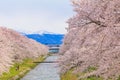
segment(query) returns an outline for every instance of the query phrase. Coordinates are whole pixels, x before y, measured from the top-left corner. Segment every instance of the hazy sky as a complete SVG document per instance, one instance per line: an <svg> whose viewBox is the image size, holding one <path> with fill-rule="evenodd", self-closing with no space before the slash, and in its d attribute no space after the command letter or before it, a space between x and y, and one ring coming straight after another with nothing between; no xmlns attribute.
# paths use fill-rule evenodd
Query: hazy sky
<svg viewBox="0 0 120 80"><path fill-rule="evenodd" d="M45 30L51 32L60 33L64 33L66 32L65 27L67 27L68 26L66 22L72 15L73 17L73 10L71 5L70 0L0 0L0 26L4 26L10 28L20 31L31 32L35 32L41 30Z"/></svg>

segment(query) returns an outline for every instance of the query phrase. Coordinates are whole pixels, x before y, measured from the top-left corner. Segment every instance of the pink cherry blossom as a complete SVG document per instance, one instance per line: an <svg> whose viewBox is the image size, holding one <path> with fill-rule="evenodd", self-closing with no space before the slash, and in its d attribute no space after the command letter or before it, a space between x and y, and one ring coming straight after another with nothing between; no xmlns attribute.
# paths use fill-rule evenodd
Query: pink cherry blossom
<svg viewBox="0 0 120 80"><path fill-rule="evenodd" d="M67 29L68 31L64 39L64 44L62 45L60 53L61 53L60 62L61 72L63 73L71 69L72 68L78 68L74 70L76 71L74 72L82 72L86 70L89 66L93 66L97 68L97 70L83 76L80 77L86 77L92 75L100 76L104 78L105 80L109 78L113 78L111 79L114 80L120 75L120 0L72 0L73 6L76 13L73 17L68 20L69 28Z"/></svg>

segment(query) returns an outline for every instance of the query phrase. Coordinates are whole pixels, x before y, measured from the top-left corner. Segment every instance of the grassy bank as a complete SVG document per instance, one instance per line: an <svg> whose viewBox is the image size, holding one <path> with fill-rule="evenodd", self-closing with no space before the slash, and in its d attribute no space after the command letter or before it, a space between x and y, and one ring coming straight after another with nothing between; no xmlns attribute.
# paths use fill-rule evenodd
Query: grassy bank
<svg viewBox="0 0 120 80"><path fill-rule="evenodd" d="M79 79L79 77L84 75L97 69L94 67L89 67L89 68L84 71L85 72L79 73L73 73L74 70L70 70L64 74L62 75L61 76L61 80L104 80L102 78L94 76L91 76L87 78Z"/></svg>
<svg viewBox="0 0 120 80"><path fill-rule="evenodd" d="M78 79L77 75L72 73L72 70L71 70L67 72L61 76L61 80L78 80Z"/></svg>
<svg viewBox="0 0 120 80"><path fill-rule="evenodd" d="M79 79L80 75L84 75L86 73L82 73L76 74L72 72L74 71L71 70L67 72L61 76L61 80L105 80L103 78L94 76L86 77L88 78ZM119 77L115 80L120 80L120 75ZM112 79L107 79L110 80L114 80Z"/></svg>
<svg viewBox="0 0 120 80"><path fill-rule="evenodd" d="M103 80L103 79L95 76L91 76L87 78L81 79L79 79L79 74L74 74L70 71L67 72L67 73L61 76L61 80Z"/></svg>
<svg viewBox="0 0 120 80"><path fill-rule="evenodd" d="M0 76L0 80L20 80L20 78L21 78L29 71L35 67L38 63L33 63L37 61L42 62L44 60L45 60L46 57L44 56L40 56L40 57L36 59L32 59L28 58L23 60L22 62L16 63L10 68L9 72L6 72L1 75L3 76Z"/></svg>

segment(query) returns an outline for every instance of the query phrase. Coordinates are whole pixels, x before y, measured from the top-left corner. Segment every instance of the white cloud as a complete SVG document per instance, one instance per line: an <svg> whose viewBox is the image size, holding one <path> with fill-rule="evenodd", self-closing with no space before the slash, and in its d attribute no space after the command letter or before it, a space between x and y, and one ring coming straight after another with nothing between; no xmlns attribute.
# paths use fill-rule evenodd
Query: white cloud
<svg viewBox="0 0 120 80"><path fill-rule="evenodd" d="M73 14L71 6L69 4L69 0L64 0L60 1L54 0L29 0L31 1L27 0L21 0L17 2L16 1L18 0L12 0L12 2L7 5L6 6L5 8L4 4L0 5L0 7L4 7L2 8L0 8L1 11L0 16L0 24L1 26L5 26L16 30L22 31L33 32L41 30L44 30L52 32L61 33L66 33L65 27L67 27L66 20ZM11 4L15 4L16 2L16 5L10 6ZM2 0L5 1L7 0ZM28 3L26 2L29 1ZM5 3L4 1L3 3Z"/></svg>

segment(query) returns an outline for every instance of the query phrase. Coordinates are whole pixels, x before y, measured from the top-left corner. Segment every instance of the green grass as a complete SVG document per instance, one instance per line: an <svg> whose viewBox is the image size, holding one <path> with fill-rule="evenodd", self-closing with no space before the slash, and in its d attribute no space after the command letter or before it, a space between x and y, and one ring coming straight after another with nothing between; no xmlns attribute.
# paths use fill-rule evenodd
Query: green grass
<svg viewBox="0 0 120 80"><path fill-rule="evenodd" d="M77 75L72 73L72 70L69 71L65 73L66 74L61 75L61 80L78 80Z"/></svg>
<svg viewBox="0 0 120 80"><path fill-rule="evenodd" d="M14 80L12 79L16 76L18 76L18 79L16 80L20 80L20 78L24 76L28 71L34 68L34 67L38 64L33 62L38 61L42 61L46 58L43 56L40 57L36 59L32 59L28 58L23 60L21 63L16 63L10 68L9 72L6 72L1 75L3 76L0 76L0 80Z"/></svg>
<svg viewBox="0 0 120 80"><path fill-rule="evenodd" d="M97 70L97 68L95 67L89 66L91 67L87 67L89 68L84 71L85 72L74 74L73 72L74 68L73 70L69 70L69 71L62 75L61 76L61 80L104 80L102 78L94 76L91 76L87 78L79 79L79 77L85 75L87 73Z"/></svg>
<svg viewBox="0 0 120 80"><path fill-rule="evenodd" d="M90 77L82 79L79 80L103 80L103 78L94 76L90 76Z"/></svg>
<svg viewBox="0 0 120 80"><path fill-rule="evenodd" d="M89 78L77 79L79 78L77 74L74 74L70 71L67 72L67 73L61 76L61 80L103 80L103 79L99 77L93 76L87 77Z"/></svg>
<svg viewBox="0 0 120 80"><path fill-rule="evenodd" d="M117 80L120 80L120 76L119 76Z"/></svg>

